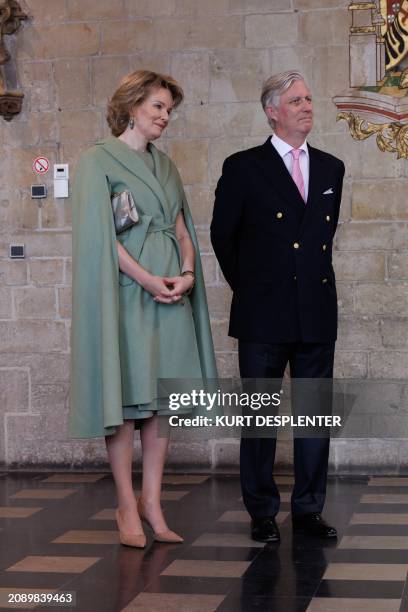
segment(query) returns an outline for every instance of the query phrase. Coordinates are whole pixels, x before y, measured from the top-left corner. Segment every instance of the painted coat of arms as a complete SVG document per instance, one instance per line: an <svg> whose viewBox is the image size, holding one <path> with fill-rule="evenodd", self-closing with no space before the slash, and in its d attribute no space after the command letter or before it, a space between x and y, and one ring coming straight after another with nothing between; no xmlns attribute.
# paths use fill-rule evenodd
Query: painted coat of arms
<svg viewBox="0 0 408 612"><path fill-rule="evenodd" d="M378 147L383 151L396 152L398 157L408 158L408 0L397 2L390 0L377 0L369 2L351 2L348 7L351 16L350 39L350 89L334 97L333 101L339 110L337 120L346 120L352 136L357 140L363 140L375 134Z"/></svg>

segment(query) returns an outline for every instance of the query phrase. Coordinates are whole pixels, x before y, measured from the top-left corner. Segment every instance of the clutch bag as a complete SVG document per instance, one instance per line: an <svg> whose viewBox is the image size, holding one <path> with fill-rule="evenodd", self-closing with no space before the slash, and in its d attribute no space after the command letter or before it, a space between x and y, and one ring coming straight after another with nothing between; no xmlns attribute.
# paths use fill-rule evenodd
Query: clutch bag
<svg viewBox="0 0 408 612"><path fill-rule="evenodd" d="M113 193L111 197L111 202L116 233L119 234L139 222L139 217L133 197L130 191L127 189L119 193Z"/></svg>

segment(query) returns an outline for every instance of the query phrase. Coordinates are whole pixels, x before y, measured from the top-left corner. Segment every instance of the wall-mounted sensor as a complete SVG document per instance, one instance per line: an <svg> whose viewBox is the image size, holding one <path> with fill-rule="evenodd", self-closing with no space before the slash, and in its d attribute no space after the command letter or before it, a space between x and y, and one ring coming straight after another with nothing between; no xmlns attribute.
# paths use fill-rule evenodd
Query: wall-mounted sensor
<svg viewBox="0 0 408 612"><path fill-rule="evenodd" d="M25 258L25 245L10 245L9 250L9 257L13 259L21 259Z"/></svg>
<svg viewBox="0 0 408 612"><path fill-rule="evenodd" d="M47 196L47 190L45 185L31 185L31 198L34 199L39 199L46 198Z"/></svg>
<svg viewBox="0 0 408 612"><path fill-rule="evenodd" d="M54 198L67 198L69 194L68 181L69 183L69 168L68 164L54 164Z"/></svg>

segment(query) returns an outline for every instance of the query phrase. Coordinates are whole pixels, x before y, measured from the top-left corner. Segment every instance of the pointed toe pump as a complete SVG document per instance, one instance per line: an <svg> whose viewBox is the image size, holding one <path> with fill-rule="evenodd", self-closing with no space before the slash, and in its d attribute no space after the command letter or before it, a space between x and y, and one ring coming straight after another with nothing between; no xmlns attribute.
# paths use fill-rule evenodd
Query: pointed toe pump
<svg viewBox="0 0 408 612"><path fill-rule="evenodd" d="M181 543L185 540L179 535L173 531L169 529L161 532L155 532L152 526L148 520L145 515L143 503L140 497L137 502L137 506L139 515L142 521L143 521L152 529L154 538L155 541L163 543Z"/></svg>
<svg viewBox="0 0 408 612"><path fill-rule="evenodd" d="M138 548L145 548L146 544L146 537L144 533L128 533L123 530L123 521L118 508L115 513L117 523L119 532L119 538L122 545Z"/></svg>

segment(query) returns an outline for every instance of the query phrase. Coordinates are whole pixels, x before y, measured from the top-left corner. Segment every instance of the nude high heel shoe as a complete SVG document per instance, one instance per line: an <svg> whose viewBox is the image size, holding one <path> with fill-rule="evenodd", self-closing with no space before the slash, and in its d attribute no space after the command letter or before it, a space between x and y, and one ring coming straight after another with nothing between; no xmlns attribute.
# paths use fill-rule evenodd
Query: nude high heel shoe
<svg viewBox="0 0 408 612"><path fill-rule="evenodd" d="M144 511L144 507L141 498L138 498L137 503L137 507L140 518L152 529L154 538L155 541L165 543L180 543L185 542L183 538L172 530L168 529L162 532L155 532L152 527L150 523L146 517Z"/></svg>
<svg viewBox="0 0 408 612"><path fill-rule="evenodd" d="M115 515L118 527L119 532L119 536L121 544L132 547L140 548L144 548L146 545L146 537L144 533L140 534L134 533L127 533L123 531L122 524L122 518L119 509L116 509Z"/></svg>

